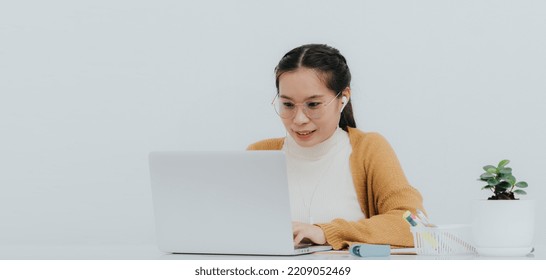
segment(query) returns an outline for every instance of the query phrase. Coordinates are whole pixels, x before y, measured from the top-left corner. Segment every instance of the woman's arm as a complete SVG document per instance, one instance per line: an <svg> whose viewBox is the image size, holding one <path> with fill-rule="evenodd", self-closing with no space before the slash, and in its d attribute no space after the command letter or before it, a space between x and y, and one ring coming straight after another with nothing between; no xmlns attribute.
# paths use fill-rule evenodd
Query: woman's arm
<svg viewBox="0 0 546 280"><path fill-rule="evenodd" d="M389 143L381 135L374 133L367 133L359 142L353 145L353 154L351 158L351 167L355 186L360 203L367 217L358 221L347 221L343 219L336 219L329 223L317 225L324 231L327 242L336 249L344 248L355 242L377 244L388 244L399 247L413 247L413 238L408 225L402 217L403 213L408 210L415 213L417 208L423 210L422 197L418 191L409 184L404 174L397 157Z"/></svg>

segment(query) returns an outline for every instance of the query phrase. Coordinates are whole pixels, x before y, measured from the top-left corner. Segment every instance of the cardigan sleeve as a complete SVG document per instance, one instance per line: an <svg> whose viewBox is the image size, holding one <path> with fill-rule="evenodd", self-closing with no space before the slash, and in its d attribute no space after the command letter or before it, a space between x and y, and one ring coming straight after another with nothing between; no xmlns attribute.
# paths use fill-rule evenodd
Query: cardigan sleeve
<svg viewBox="0 0 546 280"><path fill-rule="evenodd" d="M317 225L324 231L328 243L335 249L342 249L354 243L387 244L397 247L413 247L413 238L408 225L402 217L403 213L408 210L415 214L417 208L424 211L422 204L422 197L419 192L408 183L396 155L390 145L381 135L374 133L368 133L359 144L353 146L353 151L355 155L351 160L354 183L361 206L367 217L358 221L349 221L342 219L335 219L329 223Z"/></svg>
<svg viewBox="0 0 546 280"><path fill-rule="evenodd" d="M259 150L281 150L284 142L284 138L272 138L270 139L266 139L249 145L246 150L250 151Z"/></svg>

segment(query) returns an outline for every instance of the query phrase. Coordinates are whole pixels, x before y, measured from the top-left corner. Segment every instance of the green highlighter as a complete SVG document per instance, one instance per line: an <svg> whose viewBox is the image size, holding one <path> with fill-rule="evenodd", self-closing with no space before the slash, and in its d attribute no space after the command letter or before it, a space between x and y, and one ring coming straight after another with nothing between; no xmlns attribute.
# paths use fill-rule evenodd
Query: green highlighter
<svg viewBox="0 0 546 280"><path fill-rule="evenodd" d="M368 244L354 244L350 246L349 251L352 255L360 257L389 257L391 252L390 245Z"/></svg>

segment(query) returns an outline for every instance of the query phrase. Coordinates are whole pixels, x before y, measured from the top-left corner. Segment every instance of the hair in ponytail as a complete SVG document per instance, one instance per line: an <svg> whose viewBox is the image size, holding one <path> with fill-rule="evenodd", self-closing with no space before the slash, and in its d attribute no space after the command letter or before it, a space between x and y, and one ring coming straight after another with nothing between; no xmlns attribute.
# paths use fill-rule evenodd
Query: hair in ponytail
<svg viewBox="0 0 546 280"><path fill-rule="evenodd" d="M308 44L296 48L286 53L275 68L276 82L277 93L279 89L279 79L282 74L303 67L313 69L322 75L323 82L331 90L336 93L340 92L350 87L351 75L346 60L337 49L323 44ZM353 116L353 111L350 98L347 104L341 113L341 117L339 123L339 127L346 131L351 127L356 128L356 123ZM337 98L341 98L340 94Z"/></svg>

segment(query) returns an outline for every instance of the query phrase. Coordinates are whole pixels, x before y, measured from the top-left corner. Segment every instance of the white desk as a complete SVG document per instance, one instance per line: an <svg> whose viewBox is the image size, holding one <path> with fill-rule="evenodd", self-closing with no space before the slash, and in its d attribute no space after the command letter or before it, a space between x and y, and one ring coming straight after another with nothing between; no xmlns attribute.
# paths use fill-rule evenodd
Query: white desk
<svg viewBox="0 0 546 280"><path fill-rule="evenodd" d="M113 244L111 245L8 245L0 245L0 260L163 260L271 260L361 260L365 258L354 257L346 252L325 252L296 256L258 256L236 255L206 255L184 254L167 254L159 251L153 244L137 245L123 245ZM379 259L410 260L418 260L453 259L458 260L471 259L490 259L494 260L499 259L511 259L532 260L537 259L546 260L545 250L542 248L536 248L535 252L525 257L513 258L496 258L477 256L432 256L410 255L392 255L387 258L375 258Z"/></svg>

